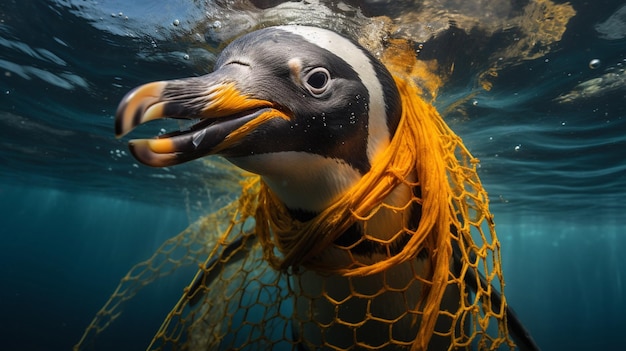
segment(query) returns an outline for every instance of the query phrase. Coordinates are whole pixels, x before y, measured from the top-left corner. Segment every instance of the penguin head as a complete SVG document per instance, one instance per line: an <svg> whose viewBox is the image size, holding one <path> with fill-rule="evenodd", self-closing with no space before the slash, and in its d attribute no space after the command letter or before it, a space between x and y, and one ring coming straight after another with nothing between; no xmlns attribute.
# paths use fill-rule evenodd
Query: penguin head
<svg viewBox="0 0 626 351"><path fill-rule="evenodd" d="M213 72L200 77L150 83L134 89L124 97L117 110L115 127L118 138L125 135L138 125L154 119L167 118L199 120L189 130L172 132L152 139L131 140L128 144L134 157L144 164L157 167L170 166L212 154L220 154L236 165L261 176L278 196L291 209L317 212L368 171L377 155L385 149L393 136L401 115L400 97L392 77L385 67L360 45L334 32L314 27L296 26L281 26L262 29L243 36L229 44L218 57Z"/></svg>

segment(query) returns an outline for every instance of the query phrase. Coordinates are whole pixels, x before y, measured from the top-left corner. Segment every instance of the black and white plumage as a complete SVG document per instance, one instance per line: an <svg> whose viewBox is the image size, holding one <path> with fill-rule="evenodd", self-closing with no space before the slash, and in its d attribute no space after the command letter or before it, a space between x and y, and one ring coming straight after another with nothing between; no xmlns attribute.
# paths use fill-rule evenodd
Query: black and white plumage
<svg viewBox="0 0 626 351"><path fill-rule="evenodd" d="M146 141L131 141L131 150L138 160L152 166L168 166L206 155L233 130L239 127L264 109L275 108L289 116L290 120L275 118L260 126L239 145L222 151L222 155L238 166L261 175L290 209L318 211L369 170L373 157L387 146L400 117L400 104L397 90L387 70L364 49L334 32L303 26L284 26L264 29L241 37L226 47L216 62L214 72L203 77L148 84L130 93L120 105L116 127L117 136L124 135L137 125L152 119L164 117L203 119L190 132L172 135L172 149L154 151ZM243 109L239 106L227 106L233 111L224 117L207 108L217 99L229 94L245 95L246 100L260 100L267 103L250 104Z"/></svg>
<svg viewBox="0 0 626 351"><path fill-rule="evenodd" d="M297 219L306 220L323 210L368 172L375 159L390 144L401 115L400 97L392 77L384 66L358 44L331 31L306 26L281 26L263 29L243 36L227 46L216 62L214 72L201 77L146 84L130 92L121 103L116 116L116 134L121 137L138 125L160 117L200 119L190 130L170 133L155 139L130 141L131 151L138 160L150 166L170 166L217 152L239 167L258 174ZM391 320L416 306L422 289L421 283L412 284L415 272L428 274L428 260L419 257L394 267L388 273L355 278L322 275L312 271L305 272L293 286L303 294L295 297L294 329L301 339L303 348L318 349L323 341L311 318L324 325L335 317L345 321L362 319L364 305L368 305L371 313ZM373 321L353 330L332 324L325 332L325 341L345 347L350 345L356 335L370 345L382 345L391 338L409 343L415 338L417 322L410 315L395 322L393 328ZM404 228L415 225L420 214L420 206L414 206L411 216L383 208L367 221L368 234L387 240ZM392 291L370 298L348 300L338 312L330 303L314 302L306 296L314 296L323 285L332 299L340 301L353 289L366 295L384 287L406 289L402 294ZM221 148L223 141L248 122L268 113L278 115L257 126L241 140ZM414 195L407 185L399 185L384 201L390 206L403 206ZM365 264L386 257L373 245L357 245L352 252ZM346 253L330 247L317 258L326 264L342 266L350 263ZM442 308L456 311L460 298L455 286L444 297ZM339 239L342 245L357 241L363 225L355 225ZM447 349L450 341L433 336L430 349ZM436 327L441 331L450 330L450 322L443 321Z"/></svg>

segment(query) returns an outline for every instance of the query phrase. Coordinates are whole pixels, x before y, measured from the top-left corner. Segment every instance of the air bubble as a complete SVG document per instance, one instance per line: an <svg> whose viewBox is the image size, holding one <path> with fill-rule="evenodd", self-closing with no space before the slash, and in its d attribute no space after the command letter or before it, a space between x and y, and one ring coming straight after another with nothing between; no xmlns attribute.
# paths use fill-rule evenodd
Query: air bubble
<svg viewBox="0 0 626 351"><path fill-rule="evenodd" d="M417 55L419 55L423 49L424 45L423 47L423 44L418 44L417 49L415 51Z"/></svg>
<svg viewBox="0 0 626 351"><path fill-rule="evenodd" d="M589 68L592 69L596 69L600 67L601 63L602 62L598 59L592 59L589 63Z"/></svg>
<svg viewBox="0 0 626 351"><path fill-rule="evenodd" d="M175 26L179 26L180 22L178 19L176 19L173 21L173 25Z"/></svg>
<svg viewBox="0 0 626 351"><path fill-rule="evenodd" d="M517 144L519 145L516 145L514 149L516 150L514 151L519 151L521 148L521 144Z"/></svg>
<svg viewBox="0 0 626 351"><path fill-rule="evenodd" d="M183 59L188 60L189 60L190 56L188 54L184 54L183 57Z"/></svg>
<svg viewBox="0 0 626 351"><path fill-rule="evenodd" d="M349 123L352 124L356 124L356 116L354 112L352 112L349 118Z"/></svg>

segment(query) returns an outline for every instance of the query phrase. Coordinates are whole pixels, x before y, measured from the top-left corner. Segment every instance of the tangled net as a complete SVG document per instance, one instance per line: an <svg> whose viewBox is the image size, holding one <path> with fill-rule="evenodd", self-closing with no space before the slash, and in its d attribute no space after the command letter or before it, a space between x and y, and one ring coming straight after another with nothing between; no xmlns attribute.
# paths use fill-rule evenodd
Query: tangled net
<svg viewBox="0 0 626 351"><path fill-rule="evenodd" d="M413 81L395 77L402 98L403 116L390 146L376 161L364 178L325 211L306 222L295 221L257 175L242 180L242 193L238 200L207 216L164 244L151 259L138 265L123 279L115 293L94 319L75 349L80 349L120 314L121 304L133 296L138 289L171 270L206 258L197 274L148 346L149 350L183 350L296 349L300 348L336 350L402 348L414 350L439 349L473 349L488 350L514 346L507 330L505 300L494 303L494 290L504 291L499 245L487 197L476 172L476 161L431 105L419 98L419 90ZM399 217L406 225L389 240L381 240L368 232L367 219L386 211ZM357 241L339 244L342 233L355 224L362 226L365 234ZM412 195L400 204L388 204L386 199L397 187L406 187ZM377 246L381 259L372 260L353 253L358 245ZM320 264L320 259L330 251L348 262L337 266ZM388 301L395 301L401 308L389 308ZM178 258L173 257L173 250L183 255ZM399 240L404 244L399 248L394 246ZM416 211L421 214L414 221Z"/></svg>

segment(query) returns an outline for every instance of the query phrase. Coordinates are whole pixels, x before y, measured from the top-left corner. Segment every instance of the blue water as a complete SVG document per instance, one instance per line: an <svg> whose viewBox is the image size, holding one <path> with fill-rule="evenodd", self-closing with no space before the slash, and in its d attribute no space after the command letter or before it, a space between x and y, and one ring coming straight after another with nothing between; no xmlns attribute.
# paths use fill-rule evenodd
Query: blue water
<svg viewBox="0 0 626 351"><path fill-rule="evenodd" d="M154 169L138 165L126 150L126 142L113 137L113 115L119 100L130 88L149 81L199 75L209 70L221 42L259 23L279 23L277 15L263 17L278 1L228 2L164 1L67 1L0 1L0 282L1 350L69 350L130 267L149 257L163 241L184 229L189 223L233 197L223 184L236 182L231 174L200 161L167 169ZM477 77L494 63L488 54L514 42L515 27L490 36L479 31L454 34L465 39L448 47L443 40L425 41L424 55L455 62L455 73L441 90L435 103L481 163L480 176L490 195L502 248L507 298L543 350L618 350L626 345L624 312L626 308L626 236L624 232L626 203L626 2L615 0L570 2L576 11L561 40L534 59L505 58L489 92L481 88ZM192 276L190 269L151 285L126 306L123 316L99 342L99 349L132 350L143 349ZM372 15L394 10L366 0L363 13ZM596 90L578 94L584 82L599 83ZM148 136L158 133L158 126L139 130ZM334 21L319 10L320 24ZM455 12L452 0L437 3ZM341 8L311 3L316 6L338 12ZM302 22L315 22L308 11ZM589 67L592 59L600 60L599 67Z"/></svg>

